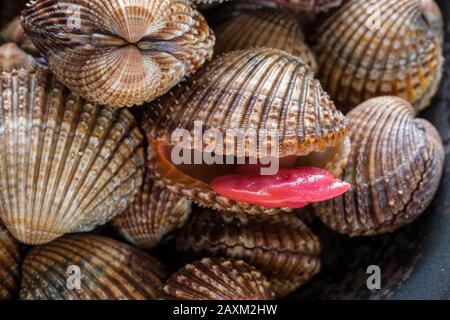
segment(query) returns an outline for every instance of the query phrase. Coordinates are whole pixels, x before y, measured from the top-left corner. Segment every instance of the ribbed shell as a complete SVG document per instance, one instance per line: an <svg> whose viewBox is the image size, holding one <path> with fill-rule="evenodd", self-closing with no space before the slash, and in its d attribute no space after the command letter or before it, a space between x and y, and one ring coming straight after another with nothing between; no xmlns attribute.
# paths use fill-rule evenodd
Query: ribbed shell
<svg viewBox="0 0 450 320"><path fill-rule="evenodd" d="M36 73L28 73L23 70L4 75L0 79L0 217L13 235L19 240L28 244L42 244L53 240L66 233L86 231L105 223L124 210L142 182L144 166L143 138L131 113L127 111L101 107L88 103L70 92L39 68Z"/></svg>
<svg viewBox="0 0 450 320"><path fill-rule="evenodd" d="M38 66L37 63L32 56L28 54L18 47L16 43L11 42L0 46L0 73L5 72L10 72L14 70L25 69L31 72L36 70Z"/></svg>
<svg viewBox="0 0 450 320"><path fill-rule="evenodd" d="M213 28L217 39L215 49L216 54L242 49L247 49L261 47L265 47L283 50L302 59L307 64L311 67L311 70L315 73L318 67L314 54L306 43L304 37L301 27L295 16L283 13L270 9L263 10L241 10ZM228 10L233 10L233 6L231 5Z"/></svg>
<svg viewBox="0 0 450 320"><path fill-rule="evenodd" d="M191 202L155 184L148 174L137 195L124 212L113 219L112 223L114 227L124 239L137 246L146 249L150 249L156 246L168 236L175 231L183 226L191 212Z"/></svg>
<svg viewBox="0 0 450 320"><path fill-rule="evenodd" d="M387 95L399 96L412 103L417 111L426 108L439 86L443 71L443 62L442 49L439 38L423 17L424 10L421 5L421 0L350 0L334 14L329 17L317 32L318 41L316 48L320 71L318 76L324 88L329 92L339 109L347 111L366 100L373 97Z"/></svg>
<svg viewBox="0 0 450 320"><path fill-rule="evenodd" d="M349 163L342 177L354 187L343 196L316 205L316 212L323 222L335 230L352 236L371 235L391 232L417 218L429 205L438 187L443 170L444 152L442 142L436 129L424 119L414 118L414 110L408 102L396 97L379 97L367 101L351 111L348 115L351 127L352 150Z"/></svg>
<svg viewBox="0 0 450 320"><path fill-rule="evenodd" d="M21 18L22 17L18 16L3 29L1 33L1 37L3 41L9 42L13 42L17 44L21 49L31 54L36 56L40 55L38 50L27 36L21 25Z"/></svg>
<svg viewBox="0 0 450 320"><path fill-rule="evenodd" d="M168 276L166 268L158 261L146 253L123 243L100 236L84 234L86 235L71 235L63 237L49 244L32 248L25 258L22 270L22 280L20 298L24 300L130 300L158 299L161 288ZM80 289L72 287L75 282L70 277L78 276L70 268L79 267Z"/></svg>
<svg viewBox="0 0 450 320"><path fill-rule="evenodd" d="M19 292L20 276L20 262L21 264L20 246L19 242L14 238L0 222L0 300L7 300L14 299Z"/></svg>
<svg viewBox="0 0 450 320"><path fill-rule="evenodd" d="M223 136L227 138L226 130L237 129L242 131L253 130L260 132L278 133L279 156L304 155L343 143L347 132L347 122L344 116L337 110L308 67L300 59L279 50L264 48L257 48L228 53L217 58L189 81L178 86L167 95L156 101L146 110L143 121L143 126L149 142L149 154L148 165L153 176L174 192L181 194L202 204L220 210L254 213L279 211L242 203L237 203L227 198L219 196L206 184L189 178L174 177L172 167L160 159L155 149L154 142L170 143L172 133L177 129L185 129L194 135L194 122L202 121L204 131L213 128L223 132ZM328 164L327 169L338 173L346 161L335 159ZM236 155L238 146L234 139L225 139L224 143L232 147L224 151ZM264 139L257 139L258 151L267 150L273 143ZM251 154L247 149L243 150L247 156L259 157L260 154Z"/></svg>
<svg viewBox="0 0 450 320"><path fill-rule="evenodd" d="M48 61L50 68L59 80L75 93L90 101L114 107L139 105L146 101L150 101L163 94L185 77L199 69L213 54L214 36L203 17L188 0L70 0L66 1L52 0L36 0L30 4L23 14L22 24L26 32Z"/></svg>
<svg viewBox="0 0 450 320"><path fill-rule="evenodd" d="M433 0L421 0L422 8L423 13L425 18L430 25L435 31L436 35L437 34L443 43L444 40L445 30L444 31L445 26L444 19L441 11L438 4Z"/></svg>
<svg viewBox="0 0 450 320"><path fill-rule="evenodd" d="M273 216L254 216L214 211L209 209L199 209L193 216L177 238L177 250L185 259L197 259L203 257L223 257L242 260L252 265L262 272L271 282L274 291L278 297L283 297L311 279L320 269L320 254L321 248L319 240L302 221L292 214L285 214Z"/></svg>
<svg viewBox="0 0 450 320"><path fill-rule="evenodd" d="M253 267L240 260L212 259L207 258L200 261L188 265L171 276L164 287L165 298L175 300L270 300L275 297L266 278L258 271Z"/></svg>

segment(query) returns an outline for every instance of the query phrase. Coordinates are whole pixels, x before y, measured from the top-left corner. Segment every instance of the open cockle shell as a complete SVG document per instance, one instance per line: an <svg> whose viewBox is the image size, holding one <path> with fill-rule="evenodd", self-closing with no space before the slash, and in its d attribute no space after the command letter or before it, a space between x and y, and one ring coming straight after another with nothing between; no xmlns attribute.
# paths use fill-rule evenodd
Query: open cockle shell
<svg viewBox="0 0 450 320"><path fill-rule="evenodd" d="M21 300L134 300L155 299L159 297L161 287L169 275L166 267L148 254L130 246L102 236L77 234L65 236L48 244L32 248L25 258L22 269L22 281L20 295Z"/></svg>
<svg viewBox="0 0 450 320"><path fill-rule="evenodd" d="M395 97L381 97L371 99L360 105L348 114L352 144L352 150L349 161L342 177L354 187L343 196L316 205L315 212L325 224L338 231L353 236L367 236L391 232L417 218L429 205L437 190L442 173L445 153L439 133L430 123L423 119L415 118L412 106L405 100Z"/></svg>
<svg viewBox="0 0 450 320"><path fill-rule="evenodd" d="M8 231L0 221L0 300L7 300L14 299L19 292L20 276L21 255L20 252L20 244Z"/></svg>
<svg viewBox="0 0 450 320"><path fill-rule="evenodd" d="M412 103L417 112L428 106L439 86L443 71L443 51L439 36L426 18L426 14L430 9L424 8L422 0L350 0L326 20L317 31L317 45L315 46L320 70L318 76L324 88L328 91L340 110L348 111L369 98L386 95L398 96Z"/></svg>
<svg viewBox="0 0 450 320"><path fill-rule="evenodd" d="M199 165L195 163L178 165L172 159L169 149L179 145L179 140L172 141L172 133L182 130L195 140L199 129L203 130L204 137L200 136L200 144L194 143L187 148L196 152L199 148L203 150L220 149L216 154L222 156L263 158L265 153L279 159L293 156L297 165L312 165L322 167L338 176L345 165L349 149L349 141L347 137L347 120L336 108L313 75L309 67L298 58L279 50L262 48L230 52L218 58L187 82L178 86L167 95L159 99L146 108L142 124L148 139L148 167L153 176L172 191L190 198L199 203L219 210L252 213L277 213L279 209L265 208L245 203L239 203L215 193L210 186L210 179L234 169L233 165ZM236 142L236 132L242 137L246 138L245 143ZM210 132L219 133L210 139Z"/></svg>
<svg viewBox="0 0 450 320"><path fill-rule="evenodd" d="M213 52L214 36L203 17L188 0L85 0L53 1L36 0L31 2L23 13L22 25L30 38L47 60L50 68L58 79L75 93L90 101L114 107L138 105L162 95L186 76L193 73L211 57Z"/></svg>
<svg viewBox="0 0 450 320"><path fill-rule="evenodd" d="M315 57L312 51L306 43L300 24L294 15L286 14L270 8L260 9L239 9L241 4L231 2L230 5L219 9L220 15L227 16L226 11L237 11L232 13L229 18L221 21L213 27L217 39L214 53L219 54L236 50L263 47L278 49L283 50L302 59L311 69L315 73L318 67Z"/></svg>
<svg viewBox="0 0 450 320"><path fill-rule="evenodd" d="M214 259L206 258L202 260L188 265L174 274L167 282L163 289L164 294L164 298L175 300L270 300L274 299L274 295L266 278L257 270L253 267L240 260Z"/></svg>
<svg viewBox="0 0 450 320"><path fill-rule="evenodd" d="M177 238L177 251L186 259L192 260L204 257L219 257L240 259L255 267L263 273L271 283L272 288L278 298L287 295L312 278L320 269L320 256L321 246L319 240L301 220L292 214L269 216L260 215L256 216L223 212L218 212L208 209L198 209Z"/></svg>
<svg viewBox="0 0 450 320"><path fill-rule="evenodd" d="M40 244L52 241L66 233L87 231L105 223L124 210L142 182L144 169L143 137L131 113L126 110L106 108L91 104L71 93L46 72L39 68L36 72L30 73L23 70L11 72L0 77L0 187L0 217L13 235L22 242L29 244Z"/></svg>
<svg viewBox="0 0 450 320"><path fill-rule="evenodd" d="M175 231L183 226L191 212L191 201L183 198L155 184L148 174L135 198L124 212L113 219L112 224L122 237L132 244L145 249L150 249L156 246L168 236Z"/></svg>

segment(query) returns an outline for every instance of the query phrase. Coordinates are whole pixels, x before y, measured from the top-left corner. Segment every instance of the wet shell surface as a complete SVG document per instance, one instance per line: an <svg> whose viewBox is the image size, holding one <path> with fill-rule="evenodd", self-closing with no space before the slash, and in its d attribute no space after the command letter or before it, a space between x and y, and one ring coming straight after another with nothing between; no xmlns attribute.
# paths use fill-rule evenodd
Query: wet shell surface
<svg viewBox="0 0 450 320"><path fill-rule="evenodd" d="M226 19L213 28L217 39L215 49L216 54L242 49L247 49L261 47L265 47L283 50L302 59L307 64L308 64L313 72L317 72L317 63L314 54L306 43L301 27L295 16L287 14L271 9L263 9L261 10L238 10L238 13L231 14L230 19ZM233 10L233 1L227 10ZM226 15L221 8L220 10L222 15ZM235 4L238 8L240 3Z"/></svg>
<svg viewBox="0 0 450 320"><path fill-rule="evenodd" d="M413 104L417 112L428 106L439 86L443 71L443 52L439 36L424 17L427 11L419 0L350 0L326 20L318 30L316 50L320 71L318 76L325 89L330 93L338 108L348 111L369 98L386 95L392 95L401 97Z"/></svg>
<svg viewBox="0 0 450 320"><path fill-rule="evenodd" d="M0 300L7 300L14 299L19 292L20 274L20 266L21 262L20 245L18 241L14 238L0 222Z"/></svg>
<svg viewBox="0 0 450 320"><path fill-rule="evenodd" d="M11 42L0 46L0 73L5 72L10 72L14 70L24 69L31 72L36 70L38 67L38 65L34 58L18 47L16 43Z"/></svg>
<svg viewBox="0 0 450 320"><path fill-rule="evenodd" d="M224 257L242 260L252 265L262 272L270 282L277 297L285 296L313 277L320 269L320 256L321 246L319 240L301 220L292 214L287 214L272 216L254 216L223 212L218 212L208 209L198 209L177 238L177 250L181 256L187 259L197 259L201 257Z"/></svg>
<svg viewBox="0 0 450 320"><path fill-rule="evenodd" d="M240 260L212 259L207 258L200 261L188 265L174 274L167 282L163 289L165 298L173 300L270 300L274 299L274 294L267 279L258 271L253 267Z"/></svg>
<svg viewBox="0 0 450 320"><path fill-rule="evenodd" d="M352 150L348 165L342 177L354 187L343 196L315 205L316 213L325 224L338 231L353 236L367 236L391 232L417 218L429 205L437 189L443 171L444 153L442 142L436 129L426 120L414 117L414 110L408 102L396 97L379 97L367 101L348 113L351 129Z"/></svg>
<svg viewBox="0 0 450 320"><path fill-rule="evenodd" d="M235 168L224 165L213 165L197 164L180 166L175 164L167 150L180 144L178 140L172 141L172 133L183 130L193 137L198 135L199 123L205 138L199 144L193 143L187 148L198 152L199 147L203 150L211 150L211 146L219 147L220 155L253 157L258 159L264 156L264 151L276 150L279 158L294 156L296 161L306 165L311 162L316 166L321 166L338 176L346 162L349 149L349 141L346 136L347 130L347 120L336 108L313 75L309 67L298 58L279 50L264 48L258 48L228 53L217 58L189 81L178 86L167 95L156 101L147 108L143 120L143 126L149 142L148 165L153 177L174 192L192 199L201 205L210 207L220 210L253 213L278 213L278 209L260 207L244 203L239 203L215 193L210 186L211 178ZM251 132L256 132L259 138L253 144L257 145L257 152L253 152L252 143L245 143L244 147L239 149L239 144L230 132L237 132L251 138ZM224 139L211 140L208 131L219 132Z"/></svg>
<svg viewBox="0 0 450 320"><path fill-rule="evenodd" d="M38 50L27 36L21 25L21 18L22 17L18 16L3 29L1 33L1 37L4 41L9 42L13 42L17 44L20 48L29 53L35 56L39 56L40 54Z"/></svg>
<svg viewBox="0 0 450 320"><path fill-rule="evenodd" d="M6 226L17 239L27 244L41 244L52 241L66 233L83 232L105 223L124 210L142 182L144 167L143 137L131 113L127 111L101 107L91 104L71 93L40 68L34 74L22 70L1 76L0 81L0 157L0 203L1 207L0 216Z"/></svg>
<svg viewBox="0 0 450 320"><path fill-rule="evenodd" d="M28 35L47 60L50 68L58 79L75 93L92 102L115 107L139 105L146 101L150 101L163 94L189 74L193 73L199 68L212 56L215 38L203 17L188 0L86 0L52 1L38 0L31 3L23 13L22 25Z"/></svg>
<svg viewBox="0 0 450 320"><path fill-rule="evenodd" d="M148 174L137 195L124 212L113 219L112 224L122 237L132 244L145 249L149 249L153 248L168 237L175 231L182 227L191 213L191 202L155 184Z"/></svg>
<svg viewBox="0 0 450 320"><path fill-rule="evenodd" d="M157 299L161 288L168 276L166 269L161 263L148 254L130 246L111 239L100 236L83 234L65 236L51 243L41 246L33 247L27 255L22 268L22 280L20 298L24 300L134 300Z"/></svg>

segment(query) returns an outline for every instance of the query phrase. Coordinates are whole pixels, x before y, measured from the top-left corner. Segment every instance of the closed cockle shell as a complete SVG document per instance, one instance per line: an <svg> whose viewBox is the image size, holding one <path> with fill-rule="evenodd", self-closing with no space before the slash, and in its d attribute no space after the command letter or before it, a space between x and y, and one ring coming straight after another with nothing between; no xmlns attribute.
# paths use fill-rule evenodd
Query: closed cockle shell
<svg viewBox="0 0 450 320"><path fill-rule="evenodd" d="M253 213L276 213L281 211L277 208L268 208L235 201L217 194L211 187L210 183L216 176L226 174L236 169L236 165L196 163L191 157L190 162L180 164L172 159L171 153L180 141L173 139L173 133L180 132L187 133L193 142L186 148L194 153L207 150L213 145L217 156L243 157L259 159L267 155L264 151L275 149L272 155L280 160L287 157L292 157L297 166L307 166L314 162L314 166L325 168L337 176L346 164L349 148L349 141L347 137L347 120L336 108L313 75L309 67L300 59L280 50L264 48L256 48L228 53L217 58L190 80L178 86L168 94L152 103L145 111L142 124L148 139L148 161L149 171L154 178L172 191L189 198L203 206L207 206L218 210ZM252 131L258 138L242 147L231 133L236 131L250 140ZM208 134L212 132L218 133L218 138L211 145ZM200 129L201 142L195 142ZM290 211L287 207L282 210Z"/></svg>
<svg viewBox="0 0 450 320"><path fill-rule="evenodd" d="M328 18L318 29L316 50L319 66L319 78L324 88L328 91L340 110L348 111L364 101L376 96L391 95L398 96L412 103L416 111L426 108L439 87L443 71L443 51L439 36L427 20L421 0L349 0L339 10Z"/></svg>
<svg viewBox="0 0 450 320"><path fill-rule="evenodd" d="M343 196L315 205L316 213L325 224L338 231L353 236L367 236L391 232L417 218L429 205L435 194L443 171L444 149L438 132L430 123L423 119L415 118L412 106L405 100L395 97L381 97L368 100L353 110L348 114L351 130L352 150L349 161L342 177L354 187Z"/></svg>
<svg viewBox="0 0 450 320"><path fill-rule="evenodd" d="M0 73L5 72L10 72L14 70L24 69L31 72L37 69L38 65L34 58L18 47L16 43L10 42L0 46Z"/></svg>
<svg viewBox="0 0 450 320"><path fill-rule="evenodd" d="M313 277L320 269L320 254L321 248L319 240L301 220L292 214L269 216L260 215L256 216L223 212L218 212L208 209L199 209L194 214L181 233L177 238L177 250L185 259L197 259L201 257L222 257L240 259L252 265L262 272L270 282L277 297L285 296Z"/></svg>
<svg viewBox="0 0 450 320"><path fill-rule="evenodd" d="M64 84L76 94L90 101L114 107L138 105L162 95L186 76L193 73L199 68L212 56L215 38L203 17L188 0L85 0L53 1L37 0L32 2L23 13L22 25L30 38L47 60L50 68L60 82Z"/></svg>
<svg viewBox="0 0 450 320"><path fill-rule="evenodd" d="M0 154L0 203L2 208L0 216L6 226L17 239L27 244L40 244L52 241L66 233L89 231L97 226L105 223L124 210L142 182L144 167L143 137L133 117L129 111L101 107L87 102L67 90L45 71L40 68L31 74L23 69L0 76L0 144L2 148Z"/></svg>
<svg viewBox="0 0 450 320"><path fill-rule="evenodd" d="M25 258L22 269L22 281L20 293L20 298L24 300L134 300L157 299L161 288L168 276L166 268L158 261L148 254L130 246L102 236L83 234L65 236L45 245L33 247Z"/></svg>
<svg viewBox="0 0 450 320"><path fill-rule="evenodd" d="M272 300L274 295L266 278L257 270L253 267L240 260L214 259L206 258L202 260L186 266L170 277L163 289L165 298L175 300Z"/></svg>
<svg viewBox="0 0 450 320"><path fill-rule="evenodd" d="M20 245L18 241L14 238L0 222L0 300L5 300L14 299L19 292L20 276L20 266L21 262Z"/></svg>
<svg viewBox="0 0 450 320"><path fill-rule="evenodd" d="M13 42L17 44L21 49L35 56L39 56L40 54L38 50L27 36L24 31L21 25L21 18L22 17L18 16L3 29L1 33L1 37L4 41L9 42Z"/></svg>
<svg viewBox="0 0 450 320"><path fill-rule="evenodd" d="M226 15L226 10L235 10L238 12L232 14L229 19L225 19L219 23L213 28L217 39L215 49L216 54L242 49L261 47L280 49L300 58L311 67L312 72L317 72L317 63L314 54L306 43L304 37L301 27L295 16L277 11L269 8L257 10L239 10L239 1L235 6L233 2L225 9L219 8L221 15Z"/></svg>
<svg viewBox="0 0 450 320"><path fill-rule="evenodd" d="M122 237L132 244L145 249L150 249L156 246L175 231L184 225L191 212L191 202L155 184L148 174L135 198L124 212L113 219L112 224Z"/></svg>

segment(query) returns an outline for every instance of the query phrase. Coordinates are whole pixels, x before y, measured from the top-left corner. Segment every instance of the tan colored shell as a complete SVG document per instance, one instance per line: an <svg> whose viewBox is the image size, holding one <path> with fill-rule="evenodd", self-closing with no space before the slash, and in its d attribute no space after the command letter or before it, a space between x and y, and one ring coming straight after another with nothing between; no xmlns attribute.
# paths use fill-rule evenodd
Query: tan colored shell
<svg viewBox="0 0 450 320"><path fill-rule="evenodd" d="M226 19L214 27L214 31L217 39L215 49L216 54L242 49L246 49L260 47L265 47L283 50L302 59L311 69L313 73L317 72L318 66L314 54L306 43L301 27L295 16L287 14L271 9L263 10L238 10L238 13L231 15L230 19ZM233 10L233 3L226 10ZM221 8L221 14L226 15ZM238 1L236 7L240 6Z"/></svg>
<svg viewBox="0 0 450 320"><path fill-rule="evenodd" d="M143 138L131 113L127 111L101 107L89 103L69 92L46 72L38 69L36 73L29 73L23 70L0 76L0 157L0 203L1 207L0 216L6 226L17 239L28 244L40 244L52 241L66 233L87 231L105 223L124 210L142 182L144 166Z"/></svg>
<svg viewBox="0 0 450 320"><path fill-rule="evenodd" d="M188 265L174 274L167 282L163 289L165 298L175 300L272 300L274 295L266 278L258 271L253 267L240 260L212 259L207 258L200 261Z"/></svg>
<svg viewBox="0 0 450 320"><path fill-rule="evenodd" d="M113 219L112 224L122 237L132 244L145 249L150 249L156 246L168 236L175 231L183 226L191 212L191 202L155 184L148 174L137 195L124 212Z"/></svg>
<svg viewBox="0 0 450 320"><path fill-rule="evenodd" d="M21 17L19 16L12 21L2 30L1 35L4 41L9 42L13 42L17 44L21 49L35 56L41 55L38 50L27 36L21 25Z"/></svg>
<svg viewBox="0 0 450 320"><path fill-rule="evenodd" d="M324 88L330 93L338 108L347 111L366 100L375 96L392 95L402 97L414 105L415 109L419 111L427 107L439 86L443 71L443 63L442 48L437 34L424 18L424 11L420 0L350 0L334 14L329 17L317 31L318 42L315 48L320 68L319 77Z"/></svg>
<svg viewBox="0 0 450 320"><path fill-rule="evenodd" d="M168 276L166 269L161 263L148 254L123 243L102 236L83 234L65 236L50 243L42 246L33 247L25 258L22 269L22 280L20 298L24 300L134 300L155 299L159 297L161 287ZM75 278L72 282L70 277L76 277L80 277L80 288L72 287L77 283Z"/></svg>
<svg viewBox="0 0 450 320"><path fill-rule="evenodd" d="M189 74L193 73L211 57L213 52L214 36L203 17L188 0L70 0L61 2L37 0L31 3L23 13L22 25L28 35L47 60L50 68L58 79L75 93L92 102L115 107L138 105L150 101L163 94Z"/></svg>
<svg viewBox="0 0 450 320"><path fill-rule="evenodd" d="M8 232L0 221L0 300L7 300L14 299L19 292L20 276L20 266L21 262L20 245L18 241Z"/></svg>
<svg viewBox="0 0 450 320"><path fill-rule="evenodd" d="M203 257L223 257L242 260L252 265L263 273L272 284L272 288L278 298L287 295L304 283L310 280L320 269L320 256L321 246L319 240L305 224L293 214L287 214L272 216L255 216L223 212L218 212L208 209L201 209L196 211L183 230L177 238L177 250L185 259L197 259Z"/></svg>
<svg viewBox="0 0 450 320"><path fill-rule="evenodd" d="M38 65L32 56L28 54L18 47L16 43L10 42L0 46L0 74L3 72L10 72L14 70L25 69L28 71L32 72L37 69Z"/></svg>
<svg viewBox="0 0 450 320"><path fill-rule="evenodd" d="M186 83L179 85L167 95L156 101L146 110L143 121L143 126L149 142L148 165L153 176L172 191L187 197L203 205L219 210L253 213L277 213L278 209L264 208L243 203L238 203L216 194L208 184L179 174L173 164L162 158L158 150L158 145L172 143L171 136L175 130L186 129L193 137L196 129L194 123L201 121L203 132L213 128L223 133L224 139L223 144L231 147L224 149L223 154L235 155L239 153L235 139L226 134L226 130L237 129L243 132L250 130L258 132L268 132L270 137L274 131L277 135L271 142L264 139L257 139L258 154L252 154L245 144L244 151L246 156L259 158L261 150L277 147L274 141L278 137L279 157L307 155L313 152L319 152L331 147L338 147L339 151L334 159L326 164L326 168L338 175L346 163L348 140L346 140L347 122L345 118L336 108L313 75L308 66L298 58L279 50L264 48L257 48L233 52L220 56ZM209 142L203 141L205 149Z"/></svg>
<svg viewBox="0 0 450 320"><path fill-rule="evenodd" d="M421 0L422 10L424 16L426 20L435 31L436 35L437 34L443 43L444 40L445 30L444 31L445 25L443 16L438 4L437 4L435 0Z"/></svg>
<svg viewBox="0 0 450 320"><path fill-rule="evenodd" d="M367 101L348 113L351 129L352 151L348 165L342 177L346 181L352 184L353 188L344 195L333 200L317 204L315 209L317 214L325 224L338 231L352 236L371 235L391 232L417 218L429 205L438 187L443 170L444 152L442 142L436 129L424 119L414 118L414 110L408 102L396 97L379 97Z"/></svg>

